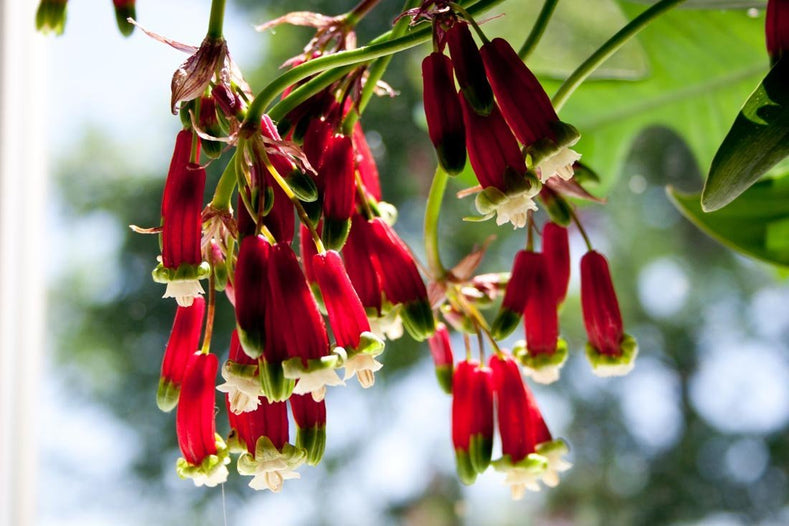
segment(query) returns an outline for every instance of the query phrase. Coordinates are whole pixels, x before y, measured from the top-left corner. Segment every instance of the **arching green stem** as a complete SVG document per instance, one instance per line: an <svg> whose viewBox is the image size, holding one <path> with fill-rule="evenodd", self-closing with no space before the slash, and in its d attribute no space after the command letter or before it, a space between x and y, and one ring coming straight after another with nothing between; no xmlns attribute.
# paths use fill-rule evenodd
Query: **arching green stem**
<svg viewBox="0 0 789 526"><path fill-rule="evenodd" d="M223 26L226 0L212 0L208 30L206 36L210 38L217 39L223 37Z"/></svg>
<svg viewBox="0 0 789 526"><path fill-rule="evenodd" d="M425 213L424 228L425 246L428 266L434 280L439 281L443 280L447 272L441 261L438 243L439 243L438 226L440 210L447 184L448 176L447 172L438 164L430 189L427 201Z"/></svg>
<svg viewBox="0 0 789 526"><path fill-rule="evenodd" d="M545 31L559 0L545 0L545 1L528 37L518 52L519 57L525 61L536 47Z"/></svg>

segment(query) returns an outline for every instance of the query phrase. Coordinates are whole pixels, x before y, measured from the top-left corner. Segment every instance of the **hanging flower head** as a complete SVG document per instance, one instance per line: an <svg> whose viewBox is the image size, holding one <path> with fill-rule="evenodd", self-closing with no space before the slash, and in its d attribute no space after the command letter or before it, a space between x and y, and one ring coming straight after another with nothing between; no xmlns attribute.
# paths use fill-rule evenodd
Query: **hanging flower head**
<svg viewBox="0 0 789 526"><path fill-rule="evenodd" d="M581 258L581 297L584 321L589 341L586 347L586 353L595 373L599 376L617 376L626 374L633 368L638 349L635 339L631 336L624 333L622 319L607 262L604 256L594 251L589 251Z"/></svg>
<svg viewBox="0 0 789 526"><path fill-rule="evenodd" d="M455 451L457 472L462 482L470 485L479 473L483 473L490 463L493 437L493 387L490 369L482 367L475 361L462 361L457 366L453 379L452 424L452 438Z"/></svg>
<svg viewBox="0 0 789 526"><path fill-rule="evenodd" d="M190 307L178 307L163 358L157 396L157 405L162 411L169 412L177 405L180 390L190 358L197 351L205 312L205 300L198 296Z"/></svg>

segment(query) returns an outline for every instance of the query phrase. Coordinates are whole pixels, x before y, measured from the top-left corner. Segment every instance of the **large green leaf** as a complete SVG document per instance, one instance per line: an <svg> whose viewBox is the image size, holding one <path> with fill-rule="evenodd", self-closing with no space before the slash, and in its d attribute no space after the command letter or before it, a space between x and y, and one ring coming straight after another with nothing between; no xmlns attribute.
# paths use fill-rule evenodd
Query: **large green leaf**
<svg viewBox="0 0 789 526"><path fill-rule="evenodd" d="M676 10L665 14L642 31L637 37L648 57L648 73L641 81L589 80L578 89L561 112L560 117L576 126L583 134L577 148L584 156L584 161L599 172L604 181L599 191L605 191L617 175L636 135L647 126L662 125L673 129L687 141L700 164L706 170L742 103L758 83L768 68L768 61L764 50L763 17L751 17L744 11ZM630 20L644 10L644 5L623 2L622 7ZM549 94L557 89L559 82L545 82Z"/></svg>
<svg viewBox="0 0 789 526"><path fill-rule="evenodd" d="M789 268L789 179L784 177L779 179L767 179L754 185L728 206L717 211L708 213L701 209L699 194L684 194L669 187L668 195L680 211L692 222L709 235L729 247L766 262Z"/></svg>
<svg viewBox="0 0 789 526"><path fill-rule="evenodd" d="M701 197L702 208L706 211L714 211L730 203L776 164L789 155L789 60L781 60L772 69L744 105L714 158Z"/></svg>

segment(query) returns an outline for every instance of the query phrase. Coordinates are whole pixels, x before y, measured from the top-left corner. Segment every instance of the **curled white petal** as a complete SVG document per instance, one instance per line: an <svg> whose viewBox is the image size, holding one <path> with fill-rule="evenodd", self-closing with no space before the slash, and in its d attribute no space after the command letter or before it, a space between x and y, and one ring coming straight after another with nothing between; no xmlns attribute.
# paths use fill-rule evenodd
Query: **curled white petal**
<svg viewBox="0 0 789 526"><path fill-rule="evenodd" d="M181 280L168 282L163 298L175 298L179 306L184 307L188 307L192 305L195 297L205 293L198 279L193 280Z"/></svg>
<svg viewBox="0 0 789 526"><path fill-rule="evenodd" d="M512 467L507 470L504 483L510 486L511 493L513 500L521 500L527 490L534 491L541 491L538 482L541 478L541 474L532 469L526 468Z"/></svg>
<svg viewBox="0 0 789 526"><path fill-rule="evenodd" d="M199 472L191 476L195 486L199 487L204 485L207 487L214 487L227 481L229 472L225 464L218 464L214 469L207 473Z"/></svg>
<svg viewBox="0 0 789 526"><path fill-rule="evenodd" d="M260 382L258 378L254 376L250 377L234 374L227 363L222 369L222 376L225 380L225 384L218 385L216 389L227 394L230 405L230 410L235 414L239 414L256 410L260 402L259 398L262 394Z"/></svg>
<svg viewBox="0 0 789 526"><path fill-rule="evenodd" d="M569 180L574 175L573 164L581 158L581 155L568 147L562 147L554 153L543 159L537 164L536 170L539 175L541 182L545 182L555 175L564 180Z"/></svg>
<svg viewBox="0 0 789 526"><path fill-rule="evenodd" d="M298 381L295 386L293 393L297 394L318 393L325 392L325 387L330 386L345 385L333 368L323 368L306 372L302 371L293 371L285 370L284 374L286 378L297 379Z"/></svg>
<svg viewBox="0 0 789 526"><path fill-rule="evenodd" d="M368 318L370 325L370 331L380 338L387 340L395 340L399 338L403 335L403 328L402 321L399 316L397 309L391 309L385 314L379 317L371 316Z"/></svg>
<svg viewBox="0 0 789 526"><path fill-rule="evenodd" d="M557 365L545 365L539 368L523 367L524 374L532 378L535 382L543 384L550 384L558 380L560 376L560 370L563 364L559 364Z"/></svg>
<svg viewBox="0 0 789 526"><path fill-rule="evenodd" d="M532 199L533 195L529 195L529 193L522 193L512 196L507 196L507 198L495 206L495 211L497 215L496 220L497 225L503 225L507 223L511 223L515 229L525 227L528 219L528 211L537 211L537 206Z"/></svg>
<svg viewBox="0 0 789 526"><path fill-rule="evenodd" d="M375 380L374 373L382 368L384 365L377 361L374 356L363 353L358 353L344 363L345 371L344 381L356 375L360 385L364 388L368 388L372 386Z"/></svg>

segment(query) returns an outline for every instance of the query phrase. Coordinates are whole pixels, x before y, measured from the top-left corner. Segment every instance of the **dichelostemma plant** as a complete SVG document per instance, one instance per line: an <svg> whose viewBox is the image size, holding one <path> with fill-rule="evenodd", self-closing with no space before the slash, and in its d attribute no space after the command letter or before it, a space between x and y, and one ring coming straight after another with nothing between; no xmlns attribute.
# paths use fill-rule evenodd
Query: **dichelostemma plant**
<svg viewBox="0 0 789 526"><path fill-rule="evenodd" d="M327 399L333 390L354 379L368 389L385 363L385 342L405 335L428 342L440 387L452 396L451 437L460 481L470 484L491 465L503 473L514 498L559 482L558 474L569 468L567 443L552 436L528 384L559 382L561 370L573 346L561 338L558 311L566 302L571 269L569 229L576 229L588 247L580 265L582 311L588 339L586 354L594 372L601 376L624 375L633 368L638 350L635 339L626 333L607 260L594 248L569 198L591 198L575 175L581 155L574 150L583 132L560 119L555 106L517 51L504 38L488 38L475 18L504 0L408 0L393 28L365 46L357 47L354 27L379 1L363 0L348 13L333 17L300 11L262 25L261 30L282 23L311 25L317 31L304 50L286 63L289 69L255 95L232 60L222 32L225 0L212 0L208 32L198 48L165 41L191 54L172 76L172 112L180 114L183 128L177 135L161 203L161 226L145 230L161 235L161 255L152 275L179 304L163 361L157 403L164 412L176 409L176 431L182 454L177 474L209 487L225 481L232 453L239 473L252 477L249 486L279 492L304 464L317 465L331 445L326 443ZM437 166L427 203L425 230L426 266L419 263L396 231L396 209L383 200L378 169L362 130L363 114L373 94L387 87L380 81L391 55L430 40L433 46L422 62L425 116ZM448 178L465 170L472 172L477 184L459 194L474 195L479 220L492 219L525 231L525 247L514 254L510 273L476 274L484 249L468 255L452 269L443 266L439 251L438 216ZM773 60L779 60L788 40L785 2L769 2L768 45ZM36 22L40 30L63 32L67 0L41 0ZM236 323L230 343L211 342L217 308L233 309ZM229 158L207 204L203 202L206 163ZM124 36L134 30L135 2L115 0L117 22ZM215 390L224 393L231 434L225 439L216 434ZM456 360L449 328L463 335L463 359ZM499 343L515 331L523 319L523 338L506 350ZM500 306L490 321L482 311L496 300ZM662 0L655 14L681 2ZM298 433L293 441L289 435L289 411ZM541 16L534 30L541 30L547 21ZM500 441L500 456L494 458L495 442Z"/></svg>

